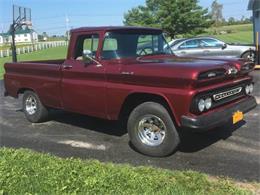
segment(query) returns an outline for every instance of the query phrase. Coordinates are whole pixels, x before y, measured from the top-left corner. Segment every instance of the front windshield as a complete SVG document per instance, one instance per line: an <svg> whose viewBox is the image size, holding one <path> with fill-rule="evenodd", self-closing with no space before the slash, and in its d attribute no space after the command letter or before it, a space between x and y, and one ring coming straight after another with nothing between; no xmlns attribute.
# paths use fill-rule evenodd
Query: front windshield
<svg viewBox="0 0 260 195"><path fill-rule="evenodd" d="M151 55L168 54L172 54L172 52L162 33L160 31L150 32L144 32L118 31L116 32L107 32L104 40L102 52L102 59L111 59L130 58L134 58L142 56Z"/></svg>

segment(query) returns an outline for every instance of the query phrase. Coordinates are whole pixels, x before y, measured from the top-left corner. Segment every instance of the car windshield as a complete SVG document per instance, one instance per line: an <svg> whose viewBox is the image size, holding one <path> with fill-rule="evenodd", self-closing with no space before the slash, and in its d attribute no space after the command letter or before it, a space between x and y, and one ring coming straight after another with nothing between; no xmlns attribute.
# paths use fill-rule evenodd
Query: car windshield
<svg viewBox="0 0 260 195"><path fill-rule="evenodd" d="M102 53L102 59L111 59L130 58L134 58L142 56L150 55L167 54L173 54L161 31L149 32L135 32L137 31L132 32L128 30L128 31L111 32L107 32L104 39Z"/></svg>

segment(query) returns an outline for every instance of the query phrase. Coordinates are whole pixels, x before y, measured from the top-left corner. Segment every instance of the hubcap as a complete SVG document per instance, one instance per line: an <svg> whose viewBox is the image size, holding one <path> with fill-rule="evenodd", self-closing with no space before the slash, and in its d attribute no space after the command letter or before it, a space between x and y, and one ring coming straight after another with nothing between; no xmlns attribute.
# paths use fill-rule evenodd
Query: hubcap
<svg viewBox="0 0 260 195"><path fill-rule="evenodd" d="M163 121L158 117L154 115L146 115L139 121L138 126L138 136L142 143L143 143L149 146L156 146L160 145L163 141L165 137L166 131L166 127Z"/></svg>
<svg viewBox="0 0 260 195"><path fill-rule="evenodd" d="M252 61L256 60L255 59L254 53L252 53L247 56L247 60Z"/></svg>
<svg viewBox="0 0 260 195"><path fill-rule="evenodd" d="M30 96L28 96L25 102L25 106L26 112L30 115L32 115L36 113L37 107L37 102L35 98L36 97Z"/></svg>

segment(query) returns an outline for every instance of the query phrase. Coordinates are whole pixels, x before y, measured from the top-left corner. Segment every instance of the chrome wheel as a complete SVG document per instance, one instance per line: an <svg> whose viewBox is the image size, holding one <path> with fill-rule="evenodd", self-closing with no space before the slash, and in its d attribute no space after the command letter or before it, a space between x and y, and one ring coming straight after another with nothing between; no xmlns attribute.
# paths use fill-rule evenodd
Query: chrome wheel
<svg viewBox="0 0 260 195"><path fill-rule="evenodd" d="M138 129L138 136L142 143L143 143L149 146L156 146L161 145L165 137L166 131L166 126L162 120L158 117L154 115L146 115L139 121L137 131Z"/></svg>
<svg viewBox="0 0 260 195"><path fill-rule="evenodd" d="M252 53L248 53L248 55L246 55L246 60L253 61L255 60L255 55L252 51Z"/></svg>
<svg viewBox="0 0 260 195"><path fill-rule="evenodd" d="M30 95L31 96L28 96L25 102L25 109L28 114L31 115L35 114L37 109L37 102L36 98Z"/></svg>

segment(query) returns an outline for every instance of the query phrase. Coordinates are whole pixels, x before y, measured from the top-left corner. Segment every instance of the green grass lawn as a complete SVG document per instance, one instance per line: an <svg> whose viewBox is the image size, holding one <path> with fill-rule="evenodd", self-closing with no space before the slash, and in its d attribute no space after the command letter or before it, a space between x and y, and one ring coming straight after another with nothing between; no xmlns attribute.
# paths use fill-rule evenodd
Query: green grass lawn
<svg viewBox="0 0 260 195"><path fill-rule="evenodd" d="M249 44L253 44L253 32L251 31L243 31L239 32L236 32L228 34L218 35L214 36L217 38L227 43L232 43Z"/></svg>
<svg viewBox="0 0 260 195"><path fill-rule="evenodd" d="M185 194L200 195L207 194L226 195L253 194L247 189L239 187L231 180L223 178L210 178L204 174L192 171L172 171L149 167L135 167L128 165L121 165L109 163L104 163L94 160L83 160L70 158L66 159L59 158L51 155L38 153L22 149L18 150L14 149L0 148L0 194L177 194Z"/></svg>
<svg viewBox="0 0 260 195"><path fill-rule="evenodd" d="M44 50L33 52L31 53L18 55L18 61L39 60L57 59L61 59L66 58L67 51L67 47L54 47L56 48L51 48ZM4 78L3 77L4 71L4 66L3 68L4 63L13 61L12 60L12 57L7 57L3 58L0 58L0 79Z"/></svg>
<svg viewBox="0 0 260 195"><path fill-rule="evenodd" d="M253 43L253 28L252 24L240 24L242 25L237 25L223 26L216 28L212 27L207 30L207 33L202 34L205 35L209 35L214 36L219 39L225 41L223 42L232 43L251 44ZM226 34L220 34L214 35L214 31L220 32L223 31L230 32Z"/></svg>

